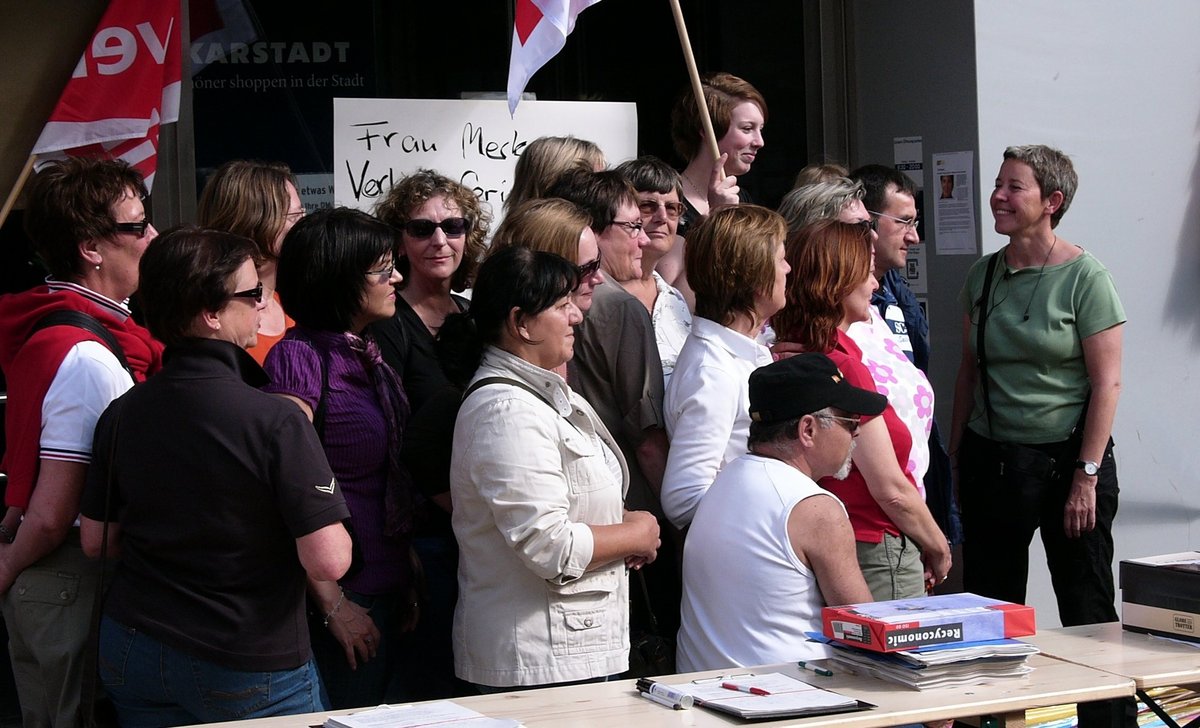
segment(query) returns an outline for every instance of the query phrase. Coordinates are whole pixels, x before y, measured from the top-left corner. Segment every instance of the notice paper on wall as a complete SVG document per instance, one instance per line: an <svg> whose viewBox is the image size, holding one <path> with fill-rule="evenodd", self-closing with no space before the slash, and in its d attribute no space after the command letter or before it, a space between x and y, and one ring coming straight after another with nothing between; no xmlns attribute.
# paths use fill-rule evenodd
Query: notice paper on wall
<svg viewBox="0 0 1200 728"><path fill-rule="evenodd" d="M335 98L334 103L334 203L371 211L396 181L420 168L432 169L471 188L480 199L489 204L494 214L493 231L513 182L515 163L529 143L540 136L573 136L597 143L610 167L636 156L637 134L636 104L607 102L523 101L514 117L510 117L506 100L446 100Z"/></svg>
<svg viewBox="0 0 1200 728"><path fill-rule="evenodd" d="M920 244L910 246L907 255L906 267L902 272L905 276L913 292L919 296L927 295L928 291L926 276L926 238L924 204L923 140L919 135L906 137L894 137L893 143L894 155L894 168L909 177L916 186L917 190L914 200L918 219L922 220L917 229Z"/></svg>
<svg viewBox="0 0 1200 728"><path fill-rule="evenodd" d="M935 197L935 238L938 255L974 255L978 248L976 239L974 210L975 194L973 187L973 151L937 153L933 154L933 173Z"/></svg>

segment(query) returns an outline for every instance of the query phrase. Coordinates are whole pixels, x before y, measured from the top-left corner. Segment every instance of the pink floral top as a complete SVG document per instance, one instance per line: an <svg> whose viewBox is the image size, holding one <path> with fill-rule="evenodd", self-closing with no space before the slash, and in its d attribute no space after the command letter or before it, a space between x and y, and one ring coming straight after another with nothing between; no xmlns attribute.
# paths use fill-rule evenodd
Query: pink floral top
<svg viewBox="0 0 1200 728"><path fill-rule="evenodd" d="M923 479L930 462L928 438L932 428L934 412L934 392L926 376L908 359L894 335L875 307L871 306L871 320L852 324L847 333L862 351L862 361L870 372L878 392L886 396L890 404L910 432L912 439L909 463L905 470L912 474L923 497L925 493Z"/></svg>

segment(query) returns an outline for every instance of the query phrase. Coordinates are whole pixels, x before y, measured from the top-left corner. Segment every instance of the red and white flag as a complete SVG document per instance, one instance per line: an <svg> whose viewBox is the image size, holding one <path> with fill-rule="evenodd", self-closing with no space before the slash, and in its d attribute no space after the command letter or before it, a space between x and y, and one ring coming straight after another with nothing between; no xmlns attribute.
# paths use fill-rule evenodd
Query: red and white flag
<svg viewBox="0 0 1200 728"><path fill-rule="evenodd" d="M510 114L514 113L529 78L564 47L567 35L572 33L578 14L600 0L516 0L514 29L508 81L508 98Z"/></svg>
<svg viewBox="0 0 1200 728"><path fill-rule="evenodd" d="M71 156L95 156L123 159L143 173L148 187L152 186L156 166L159 125L178 121L182 61L179 2L162 0L112 0L32 151L46 160Z"/></svg>

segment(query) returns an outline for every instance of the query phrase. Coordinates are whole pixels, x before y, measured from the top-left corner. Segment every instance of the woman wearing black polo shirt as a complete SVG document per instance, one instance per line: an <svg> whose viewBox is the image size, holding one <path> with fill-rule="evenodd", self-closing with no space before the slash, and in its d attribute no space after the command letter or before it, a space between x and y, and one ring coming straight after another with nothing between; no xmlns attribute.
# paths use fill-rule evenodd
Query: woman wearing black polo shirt
<svg viewBox="0 0 1200 728"><path fill-rule="evenodd" d="M87 554L99 555L107 534L107 557L119 557L100 630L100 678L124 726L174 725L303 713L326 709L309 643L304 601L306 578L326 582L340 578L350 564L350 538L341 523L350 514L309 422L294 405L257 390L267 377L245 349L255 343L264 298L255 267L256 248L248 239L212 230L180 229L161 236L141 259L139 292L150 331L168 346L164 370L115 401L100 418L82 506L81 537Z"/></svg>

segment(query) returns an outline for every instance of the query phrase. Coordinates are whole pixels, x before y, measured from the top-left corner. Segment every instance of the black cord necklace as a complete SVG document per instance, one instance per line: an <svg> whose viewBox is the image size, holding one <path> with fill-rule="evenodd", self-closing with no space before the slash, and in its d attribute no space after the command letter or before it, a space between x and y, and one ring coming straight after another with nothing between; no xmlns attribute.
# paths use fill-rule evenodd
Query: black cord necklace
<svg viewBox="0 0 1200 728"><path fill-rule="evenodd" d="M1054 239L1041 265L1035 286L1028 299L1027 304L1023 313L1023 321L1028 321L1030 308L1039 286L1046 266L1051 255L1058 241L1056 233Z"/></svg>

